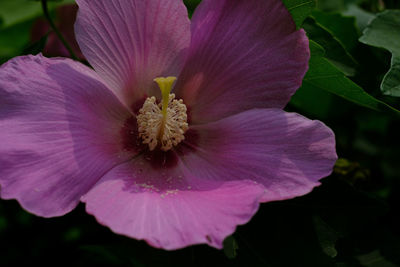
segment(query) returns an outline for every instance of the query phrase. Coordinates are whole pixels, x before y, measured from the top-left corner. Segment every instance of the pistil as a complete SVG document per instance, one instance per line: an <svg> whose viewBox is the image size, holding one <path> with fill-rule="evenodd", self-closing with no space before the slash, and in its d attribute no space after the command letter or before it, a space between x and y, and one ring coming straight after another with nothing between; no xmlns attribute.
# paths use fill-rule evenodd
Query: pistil
<svg viewBox="0 0 400 267"><path fill-rule="evenodd" d="M184 138L184 134L188 128L186 109L186 107L182 100L176 100L174 94L170 94L173 84L177 77L161 77L154 79L160 88L162 97L161 103L157 104L155 96L147 98L137 117L139 136L144 144L148 144L150 150L154 150L158 145L162 151L167 151L181 142Z"/></svg>

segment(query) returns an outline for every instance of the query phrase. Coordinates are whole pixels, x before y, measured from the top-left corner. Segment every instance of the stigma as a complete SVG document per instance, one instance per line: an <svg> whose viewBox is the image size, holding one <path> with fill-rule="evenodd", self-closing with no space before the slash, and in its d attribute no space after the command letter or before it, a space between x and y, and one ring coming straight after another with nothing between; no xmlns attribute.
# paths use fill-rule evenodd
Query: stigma
<svg viewBox="0 0 400 267"><path fill-rule="evenodd" d="M139 136L144 144L148 145L151 151L158 147L164 151L168 151L185 139L184 134L188 130L187 115L187 109L182 99L179 100L175 99L175 95L170 93L176 77L160 77L153 80L158 84L161 91L162 98L159 104L154 96L147 98L144 103L137 116L137 121Z"/></svg>

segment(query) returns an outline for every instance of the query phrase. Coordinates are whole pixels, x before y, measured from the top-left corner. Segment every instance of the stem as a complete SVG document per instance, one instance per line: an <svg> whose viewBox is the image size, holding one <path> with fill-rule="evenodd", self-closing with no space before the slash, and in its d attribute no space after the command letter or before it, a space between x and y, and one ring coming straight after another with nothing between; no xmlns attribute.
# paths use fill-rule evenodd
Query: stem
<svg viewBox="0 0 400 267"><path fill-rule="evenodd" d="M42 8L44 15L46 18L52 29L68 51L71 56L72 59L77 60L79 59L77 57L70 46L61 33L57 28L54 23L50 16L48 11L47 0L41 0Z"/></svg>

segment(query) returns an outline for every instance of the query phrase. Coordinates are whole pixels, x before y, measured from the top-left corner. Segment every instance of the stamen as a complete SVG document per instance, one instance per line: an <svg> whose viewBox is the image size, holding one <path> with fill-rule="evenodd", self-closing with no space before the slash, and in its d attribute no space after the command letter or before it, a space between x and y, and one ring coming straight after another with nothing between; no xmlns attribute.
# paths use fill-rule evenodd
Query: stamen
<svg viewBox="0 0 400 267"><path fill-rule="evenodd" d="M173 84L176 79L175 77L169 77L165 78L161 77L153 80L159 85L162 95L162 99L161 103L157 104L155 96L147 98L137 117L139 136L144 144L148 144L150 150L154 150L159 144L162 151L167 151L181 142L184 138L184 134L188 128L186 109L186 107L182 100L176 100L174 94L170 94Z"/></svg>

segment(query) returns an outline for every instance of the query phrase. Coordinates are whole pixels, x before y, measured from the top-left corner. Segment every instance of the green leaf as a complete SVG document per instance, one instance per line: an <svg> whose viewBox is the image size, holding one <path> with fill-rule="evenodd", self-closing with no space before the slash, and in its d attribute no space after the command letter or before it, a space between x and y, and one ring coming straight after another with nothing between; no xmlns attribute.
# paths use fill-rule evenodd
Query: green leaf
<svg viewBox="0 0 400 267"><path fill-rule="evenodd" d="M32 19L41 15L42 14L41 3L36 1L24 0L0 0L0 20L4 21L0 25L0 29L12 26ZM60 5L76 2L73 0L65 0L60 2L49 2L49 11Z"/></svg>
<svg viewBox="0 0 400 267"><path fill-rule="evenodd" d="M349 4L347 8L343 13L344 15L348 16L352 16L356 18L356 23L359 30L364 30L367 26L370 21L375 17L374 14L373 14L362 9L358 6L355 4Z"/></svg>
<svg viewBox="0 0 400 267"><path fill-rule="evenodd" d="M325 56L326 51L325 50L323 47L316 42L312 40L310 40L310 52L312 56L317 57L321 57Z"/></svg>
<svg viewBox="0 0 400 267"><path fill-rule="evenodd" d="M310 45L311 56L309 64L309 70L304 78L302 87L325 90L357 104L377 111L393 111L400 114L400 112L387 104L373 97L367 93L360 87L349 79L329 61L324 57L322 55L323 48L318 44L311 40Z"/></svg>
<svg viewBox="0 0 400 267"><path fill-rule="evenodd" d="M391 63L391 67L389 71L385 76L382 82L381 87L382 92L386 95L397 96L395 97L400 97L400 56L397 56L397 55L392 57Z"/></svg>
<svg viewBox="0 0 400 267"><path fill-rule="evenodd" d="M338 12L342 11L345 7L345 5L344 0L328 0L330 1L324 0L326 1L318 1L317 4L317 9L322 11L329 12Z"/></svg>
<svg viewBox="0 0 400 267"><path fill-rule="evenodd" d="M394 54L400 56L400 10L388 10L377 15L375 19L372 20L368 26L363 32L363 36L361 36L360 41L366 44L373 46L384 48L388 50Z"/></svg>
<svg viewBox="0 0 400 267"><path fill-rule="evenodd" d="M232 259L236 258L237 254L238 246L238 244L234 237L232 235L230 236L229 236L224 240L223 245L224 254L225 254L227 258Z"/></svg>
<svg viewBox="0 0 400 267"><path fill-rule="evenodd" d="M284 4L288 10L290 12L297 27L300 28L303 22L311 13L315 8L316 4L316 0L283 0Z"/></svg>
<svg viewBox="0 0 400 267"><path fill-rule="evenodd" d="M30 29L32 25L32 21L27 21L22 23L11 26L4 29L0 29L0 64L6 61L11 58L19 55L24 48L26 48L29 43L30 39Z"/></svg>
<svg viewBox="0 0 400 267"><path fill-rule="evenodd" d="M6 217L1 216L0 219L0 233L6 230L8 225L8 223Z"/></svg>
<svg viewBox="0 0 400 267"><path fill-rule="evenodd" d="M184 4L185 4L188 10L189 16L190 17L191 17L194 11L201 1L202 0L184 0Z"/></svg>
<svg viewBox="0 0 400 267"><path fill-rule="evenodd" d="M11 26L25 21L33 18L41 14L41 8L40 3L35 2L31 1L21 0L0 0L0 16L3 21L3 28Z"/></svg>
<svg viewBox="0 0 400 267"><path fill-rule="evenodd" d="M356 21L355 17L346 17L338 13L328 13L315 10L312 14L317 23L321 25L331 33L344 47L348 51L352 51L357 45L360 34L356 26Z"/></svg>
<svg viewBox="0 0 400 267"><path fill-rule="evenodd" d="M340 236L340 234L332 228L318 216L313 216L313 221L318 240L322 249L324 253L332 258L336 257L338 253L335 247L336 243Z"/></svg>
<svg viewBox="0 0 400 267"><path fill-rule="evenodd" d="M48 38L48 34L47 34L41 38L36 42L32 44L31 44L23 50L22 54L34 54L34 55L39 53L42 52L45 47Z"/></svg>
<svg viewBox="0 0 400 267"><path fill-rule="evenodd" d="M347 52L340 40L333 35L329 30L322 25L317 22L314 18L307 18L305 21L303 26L306 31L309 38L313 40L322 46L326 51L325 57L338 68L344 73L348 76L353 76L355 73L355 69L358 65L354 58Z"/></svg>
<svg viewBox="0 0 400 267"><path fill-rule="evenodd" d="M384 94L399 97L400 95L400 10L387 10L377 15L370 23L363 32L363 34L359 40L364 43L372 46L379 47L389 50L392 54L391 67L389 71L385 76L381 84L381 89Z"/></svg>
<svg viewBox="0 0 400 267"><path fill-rule="evenodd" d="M295 111L306 115L314 119L325 120L329 119L332 112L332 108L334 103L333 95L325 90L314 90L312 87L305 86L297 90L295 94L291 97L290 104L288 108L292 107L296 109ZM316 98L319 101L315 101ZM337 112L334 114L338 114Z"/></svg>
<svg viewBox="0 0 400 267"><path fill-rule="evenodd" d="M359 261L361 266L368 267L394 267L399 266L389 261L383 256L382 256L380 251L379 250L375 250L369 253L356 256Z"/></svg>

